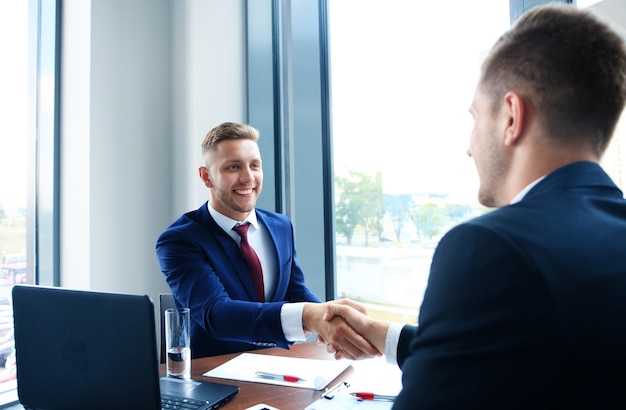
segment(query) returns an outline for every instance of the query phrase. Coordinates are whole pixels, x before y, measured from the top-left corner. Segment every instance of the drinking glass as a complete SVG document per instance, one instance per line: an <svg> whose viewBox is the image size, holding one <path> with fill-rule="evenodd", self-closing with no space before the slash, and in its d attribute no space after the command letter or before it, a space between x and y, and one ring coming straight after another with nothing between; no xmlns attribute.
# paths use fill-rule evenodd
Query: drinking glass
<svg viewBox="0 0 626 410"><path fill-rule="evenodd" d="M167 356L167 375L170 377L191 379L191 359L190 336L190 312L189 308L170 308L165 311L165 332Z"/></svg>

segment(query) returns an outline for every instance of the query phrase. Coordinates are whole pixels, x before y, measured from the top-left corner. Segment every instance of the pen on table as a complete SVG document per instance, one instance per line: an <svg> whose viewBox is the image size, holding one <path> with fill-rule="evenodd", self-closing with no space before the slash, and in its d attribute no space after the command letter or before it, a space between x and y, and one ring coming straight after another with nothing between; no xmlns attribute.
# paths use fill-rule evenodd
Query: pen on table
<svg viewBox="0 0 626 410"><path fill-rule="evenodd" d="M297 376L278 374L258 371L254 374L259 377L267 379L284 381L297 383L305 381L305 379L303 379Z"/></svg>
<svg viewBox="0 0 626 410"><path fill-rule="evenodd" d="M359 399L366 400L379 400L394 401L396 397L397 396L375 394L368 392L351 392L353 393L348 393L352 396Z"/></svg>
<svg viewBox="0 0 626 410"><path fill-rule="evenodd" d="M322 397L326 399L333 399L335 394L339 392L341 389L349 387L350 385L348 382L344 381L340 383L339 383L333 387L324 392L321 397Z"/></svg>

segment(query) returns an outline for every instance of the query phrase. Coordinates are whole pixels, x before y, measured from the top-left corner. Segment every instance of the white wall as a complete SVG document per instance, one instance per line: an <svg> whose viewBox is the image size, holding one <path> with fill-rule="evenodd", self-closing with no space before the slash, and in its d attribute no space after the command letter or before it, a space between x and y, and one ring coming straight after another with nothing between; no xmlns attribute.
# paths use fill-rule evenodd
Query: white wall
<svg viewBox="0 0 626 410"><path fill-rule="evenodd" d="M172 114L173 126L172 145L174 164L172 171L172 203L173 217L198 207L208 199L208 192L198 177L197 169L201 164L201 142L208 131L220 123L227 121L246 122L245 0L197 0L187 1L171 0L174 24L173 35L173 60L172 79L173 95Z"/></svg>
<svg viewBox="0 0 626 410"><path fill-rule="evenodd" d="M61 286L72 288L149 294L156 303L158 293L168 291L155 255L154 247L157 236L180 214L199 206L208 197L195 173L200 161L200 143L205 133L220 121L245 121L245 89L244 0L65 0L63 9L61 139Z"/></svg>

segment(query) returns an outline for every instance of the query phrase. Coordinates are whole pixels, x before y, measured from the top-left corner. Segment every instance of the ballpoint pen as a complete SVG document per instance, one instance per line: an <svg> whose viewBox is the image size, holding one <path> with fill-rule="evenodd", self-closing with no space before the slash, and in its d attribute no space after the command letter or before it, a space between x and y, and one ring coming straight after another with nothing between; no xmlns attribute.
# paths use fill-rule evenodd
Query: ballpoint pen
<svg viewBox="0 0 626 410"><path fill-rule="evenodd" d="M352 396L359 399L366 400L379 400L394 401L396 397L397 396L375 394L368 392L351 392L353 393L348 393Z"/></svg>
<svg viewBox="0 0 626 410"><path fill-rule="evenodd" d="M259 377L266 379L277 380L297 383L305 381L305 379L303 379L297 376L278 374L259 371L258 370L255 374Z"/></svg>
<svg viewBox="0 0 626 410"><path fill-rule="evenodd" d="M337 393L344 388L346 388L350 386L349 382L344 381L340 383L339 383L333 387L324 392L321 396L322 397L326 399L333 399L336 393Z"/></svg>

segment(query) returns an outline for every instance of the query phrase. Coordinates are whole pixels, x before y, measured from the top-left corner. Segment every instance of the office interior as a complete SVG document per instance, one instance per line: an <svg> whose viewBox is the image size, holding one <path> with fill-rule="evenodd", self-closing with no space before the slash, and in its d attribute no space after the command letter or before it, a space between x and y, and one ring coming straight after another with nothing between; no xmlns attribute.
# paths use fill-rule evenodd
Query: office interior
<svg viewBox="0 0 626 410"><path fill-rule="evenodd" d="M208 0L192 1L100 1L64 0L62 13L61 114L60 224L59 283L65 287L141 293L147 293L156 301L158 294L169 290L159 269L154 248L157 236L178 216L201 205L209 198L197 175L197 168L201 165L200 142L209 129L224 121L251 121L247 97L248 77L246 46L246 9L255 7L270 17L272 2L253 2ZM269 120L256 124L262 135L260 142L265 165L264 191L257 206L276 209L272 158L273 120L271 112ZM298 239L301 259L312 246L307 233L304 219L298 219ZM323 278L315 285L310 275L309 280L317 293L324 297ZM324 273L323 265L308 271Z"/></svg>
<svg viewBox="0 0 626 410"><path fill-rule="evenodd" d="M260 129L265 176L264 189L257 206L286 213L294 221L299 258L307 273L307 283L322 299L332 297L332 277L327 276L332 251L324 244L330 237L324 182L333 176L325 175L323 145L329 131L324 120L323 72L307 73L307 68L320 66L319 1L219 0L64 0L62 14L60 101L60 194L58 275L62 287L144 293L157 300L160 293L169 291L155 258L154 243L159 233L182 213L195 209L209 198L197 175L201 139L210 128L226 120L248 122ZM282 59L293 58L294 64L281 60L271 48L271 13L285 24L282 34L291 51L283 51ZM626 5L619 0L604 0L592 6L617 23L626 21ZM282 79L289 78L293 88L279 87L271 66L280 64ZM293 143L295 153L278 158L274 150L282 143ZM284 164L294 159L297 165ZM308 88L300 83L311 82Z"/></svg>
<svg viewBox="0 0 626 410"><path fill-rule="evenodd" d="M248 122L261 130L260 146L264 162L264 189L257 206L285 213L294 221L299 258L307 274L307 284L322 299L334 298L332 211L328 185L332 178L326 151L330 135L323 55L325 44L320 38L324 8L321 0L63 0L60 15L60 73L55 84L59 106L58 112L59 166L45 178L59 186L58 196L40 213L55 212L49 241L38 244L40 283L80 289L147 294L157 303L159 293L170 292L159 267L154 248L157 236L178 216L203 204L209 197L196 172L201 163L200 144L207 130L224 121ZM619 24L625 38L626 4L621 0L602 0L591 6L614 24ZM512 5L527 7L544 1L510 0ZM272 23L272 18L281 22L278 41ZM31 244L36 233L29 232Z"/></svg>
<svg viewBox="0 0 626 410"><path fill-rule="evenodd" d="M199 143L209 129L225 120L249 122L260 129L265 176L264 187L258 206L284 212L294 219L300 260L306 268L309 285L323 299L326 295L326 268L324 224L323 186L321 142L324 132L320 114L299 112L308 103L298 101L300 90L292 90L292 101L260 95L269 91L258 88L278 87L270 76L256 79L266 68L250 67L249 63L271 65L272 50L261 61L248 47L269 47L268 27L246 28L252 12L266 24L276 4L283 3L283 13L290 13L294 21L304 15L316 24L319 13L318 1L300 0L295 2L196 0L64 0L62 14L60 109L61 162L60 169L59 280L63 287L146 293L156 299L158 294L169 290L161 274L154 252L154 243L159 233L178 216L201 205L209 197L196 172L201 162ZM271 164L278 161L270 150L273 146L273 133L295 133L305 128L313 142L299 141L311 159L298 162L298 173L308 175L301 185L284 188ZM606 15L618 22L626 21L626 6L618 0L603 0L592 7L607 10ZM289 30L292 35L317 35L303 20ZM320 58L313 52L302 64L315 65ZM295 38L291 44L293 55L299 42L317 40ZM297 77L299 67L284 65ZM317 90L317 107L323 95ZM250 92L260 101L249 101ZM282 114L286 117L280 123L275 119ZM314 52L319 44L307 45ZM276 91L289 95L289 90Z"/></svg>

